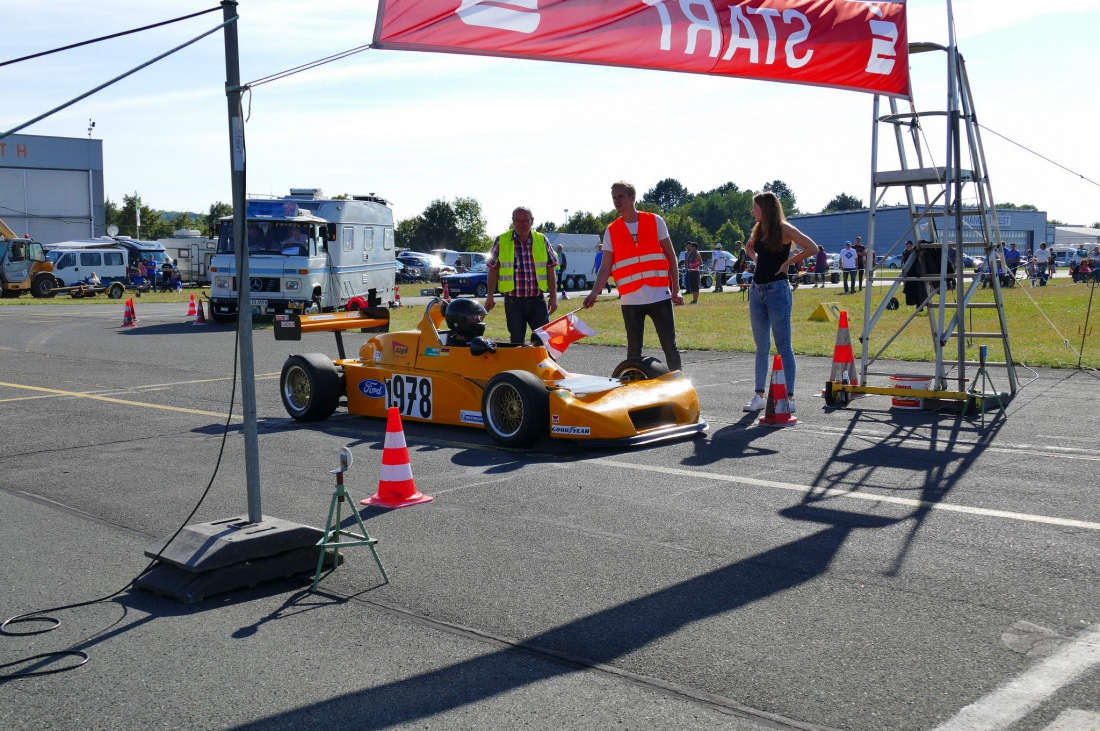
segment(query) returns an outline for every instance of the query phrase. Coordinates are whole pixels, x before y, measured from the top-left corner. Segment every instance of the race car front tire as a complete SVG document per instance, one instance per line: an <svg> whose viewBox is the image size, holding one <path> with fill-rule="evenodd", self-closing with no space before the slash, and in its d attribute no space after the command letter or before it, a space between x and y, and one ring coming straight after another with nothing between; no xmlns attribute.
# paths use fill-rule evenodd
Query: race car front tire
<svg viewBox="0 0 1100 731"><path fill-rule="evenodd" d="M330 358L318 353L308 353L289 356L282 369L280 379L280 392L284 406L289 414L295 419L301 421L315 421L327 419L337 408L342 391L341 374Z"/></svg>
<svg viewBox="0 0 1100 731"><path fill-rule="evenodd" d="M498 374L489 381L482 398L483 423L492 438L503 446L514 447L524 446L534 443L547 433L549 421L549 399L545 384L536 376L530 372L513 370Z"/></svg>
<svg viewBox="0 0 1100 731"><path fill-rule="evenodd" d="M636 359L629 359L622 362L613 370L612 377L627 381L635 381L652 379L668 374L669 370L665 364L655 358L649 356Z"/></svg>

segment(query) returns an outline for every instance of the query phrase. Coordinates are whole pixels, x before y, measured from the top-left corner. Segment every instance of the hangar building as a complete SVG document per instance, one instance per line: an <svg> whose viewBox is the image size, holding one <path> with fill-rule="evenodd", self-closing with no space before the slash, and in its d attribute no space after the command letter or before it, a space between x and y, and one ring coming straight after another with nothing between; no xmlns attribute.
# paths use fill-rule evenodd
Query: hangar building
<svg viewBox="0 0 1100 731"><path fill-rule="evenodd" d="M19 235L25 234L43 243L95 237L105 235L102 140L29 135L11 135L0 140L0 217Z"/></svg>
<svg viewBox="0 0 1100 731"><path fill-rule="evenodd" d="M868 243L869 213L867 209L852 211L792 216L790 222L830 252L836 253L844 247L845 241L861 236ZM1002 240L1007 244L1015 243L1020 251L1034 250L1043 241L1054 242L1053 230L1048 229L1046 212L1015 209L996 210ZM884 206L876 209L876 226L875 247L877 255L887 255L892 244L907 240L932 239L928 234L928 219L921 220L921 231L911 231L912 223L907 206ZM978 255L983 253L979 242L980 223L964 216L963 253ZM949 241L954 237L941 235L939 239ZM898 246L892 253L899 254L904 246Z"/></svg>

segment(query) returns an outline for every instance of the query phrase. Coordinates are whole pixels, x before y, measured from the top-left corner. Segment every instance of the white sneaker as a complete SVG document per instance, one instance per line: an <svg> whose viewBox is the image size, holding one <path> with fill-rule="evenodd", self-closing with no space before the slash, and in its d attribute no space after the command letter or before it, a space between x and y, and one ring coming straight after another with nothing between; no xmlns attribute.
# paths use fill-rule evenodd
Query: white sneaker
<svg viewBox="0 0 1100 731"><path fill-rule="evenodd" d="M758 394L754 394L751 400L743 407L743 411L748 412L756 412L766 408L766 402L764 398Z"/></svg>

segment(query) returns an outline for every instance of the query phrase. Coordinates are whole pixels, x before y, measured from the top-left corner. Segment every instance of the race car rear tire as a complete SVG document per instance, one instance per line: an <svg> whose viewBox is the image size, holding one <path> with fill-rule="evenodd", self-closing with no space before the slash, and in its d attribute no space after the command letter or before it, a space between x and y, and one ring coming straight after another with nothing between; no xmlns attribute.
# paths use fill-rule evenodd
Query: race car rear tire
<svg viewBox="0 0 1100 731"><path fill-rule="evenodd" d="M652 379L670 373L668 367L662 362L652 357L644 357L636 359L629 359L622 362L614 369L612 377L627 381L636 381Z"/></svg>
<svg viewBox="0 0 1100 731"><path fill-rule="evenodd" d="M547 433L549 420L549 399L545 384L536 376L530 372L513 370L500 373L489 381L482 398L482 413L484 426L494 440L505 446L512 447L526 446L535 442Z"/></svg>
<svg viewBox="0 0 1100 731"><path fill-rule="evenodd" d="M292 417L300 421L314 421L327 419L337 408L343 390L341 374L329 357L317 353L308 353L289 356L282 369L280 379L280 394L285 408Z"/></svg>

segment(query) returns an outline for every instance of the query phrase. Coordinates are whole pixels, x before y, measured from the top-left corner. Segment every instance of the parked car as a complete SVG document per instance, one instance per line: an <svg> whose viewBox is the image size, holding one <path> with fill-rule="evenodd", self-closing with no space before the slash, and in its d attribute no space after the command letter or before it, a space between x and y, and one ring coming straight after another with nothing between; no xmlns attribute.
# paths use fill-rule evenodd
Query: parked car
<svg viewBox="0 0 1100 731"><path fill-rule="evenodd" d="M879 268L900 269L902 265L902 256L899 254L894 254L882 260L879 264Z"/></svg>
<svg viewBox="0 0 1100 731"><path fill-rule="evenodd" d="M967 268L979 269L985 264L985 257L978 255L972 256L964 253L963 258L964 266Z"/></svg>
<svg viewBox="0 0 1100 731"><path fill-rule="evenodd" d="M421 280L422 276L421 272L418 268L404 263L399 259L395 261L396 272L395 270L395 282L399 284L403 284L415 282Z"/></svg>
<svg viewBox="0 0 1100 731"><path fill-rule="evenodd" d="M482 299L488 294L488 266L483 263L475 263L469 272L441 276L442 283L446 285L448 294L453 297L466 294L475 296Z"/></svg>
<svg viewBox="0 0 1100 731"><path fill-rule="evenodd" d="M420 252L402 251L396 256L403 264L418 268L426 281L440 281L440 276L456 273L456 269L446 264L437 256Z"/></svg>

